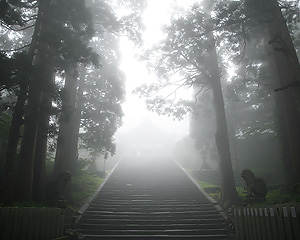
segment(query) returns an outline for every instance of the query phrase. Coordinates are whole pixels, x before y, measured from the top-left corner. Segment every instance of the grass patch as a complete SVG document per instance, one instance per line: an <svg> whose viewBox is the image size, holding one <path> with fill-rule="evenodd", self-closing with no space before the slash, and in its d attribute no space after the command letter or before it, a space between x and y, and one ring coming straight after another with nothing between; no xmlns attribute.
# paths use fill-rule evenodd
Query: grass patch
<svg viewBox="0 0 300 240"><path fill-rule="evenodd" d="M278 204L289 203L299 203L300 201L300 191L289 191L284 188L282 188L278 187L278 188L270 190L268 190L265 200L263 200L259 202L253 203L249 203L249 206L265 206ZM211 188L220 188L220 185L216 184L213 182L206 181L200 180L194 175L196 174L191 174L204 191L207 189L208 190ZM221 197L221 191L213 192L206 191L207 194L214 199L218 201ZM236 187L236 189L239 195L244 199L246 199L247 194L243 187Z"/></svg>
<svg viewBox="0 0 300 240"><path fill-rule="evenodd" d="M236 187L236 189L239 195L243 198L245 198L247 195L247 193L245 189L243 188L245 187Z"/></svg>
<svg viewBox="0 0 300 240"><path fill-rule="evenodd" d="M73 208L78 209L83 203L87 201L87 200L97 189L104 179L99 177L95 174L93 174L87 171L80 171L80 172L72 177L71 188L71 198L69 201Z"/></svg>
<svg viewBox="0 0 300 240"><path fill-rule="evenodd" d="M1 202L0 207L14 207L19 208L17 207L24 208L37 208L52 207L49 204L41 202L37 202L31 201L33 202L17 202L12 204L11 206L7 206L2 203Z"/></svg>
<svg viewBox="0 0 300 240"><path fill-rule="evenodd" d="M215 187L219 187L221 186L215 185L215 184L203 181L197 180L198 184L204 189L205 188Z"/></svg>
<svg viewBox="0 0 300 240"><path fill-rule="evenodd" d="M287 191L286 189L280 188L281 189L276 189L268 192L266 198L266 203L269 205L279 204L286 203L299 203L300 201L300 194L299 192Z"/></svg>
<svg viewBox="0 0 300 240"><path fill-rule="evenodd" d="M214 188L221 187L212 183L207 182L198 180L197 178L196 180L197 182L205 192L205 189ZM216 200L219 200L221 197L221 192L219 191L211 193L213 192L210 192L206 191L209 196Z"/></svg>

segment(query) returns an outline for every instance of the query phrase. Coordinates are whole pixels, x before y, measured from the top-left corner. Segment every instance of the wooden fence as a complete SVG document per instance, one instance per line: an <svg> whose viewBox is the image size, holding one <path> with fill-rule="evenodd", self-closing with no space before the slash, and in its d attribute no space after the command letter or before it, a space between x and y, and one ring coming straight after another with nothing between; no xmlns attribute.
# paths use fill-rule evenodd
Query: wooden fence
<svg viewBox="0 0 300 240"><path fill-rule="evenodd" d="M281 205L278 205L270 207L246 208L248 207L240 208L234 208L232 213L233 221L235 226L237 239L242 240L293 240L300 239L300 205L296 205L292 206L288 205L283 206Z"/></svg>
<svg viewBox="0 0 300 240"><path fill-rule="evenodd" d="M74 219L73 215L73 211L69 209L49 208L16 208L10 207L12 208L0 208L0 239L11 240L47 240L63 236L64 230L68 228L72 225Z"/></svg>

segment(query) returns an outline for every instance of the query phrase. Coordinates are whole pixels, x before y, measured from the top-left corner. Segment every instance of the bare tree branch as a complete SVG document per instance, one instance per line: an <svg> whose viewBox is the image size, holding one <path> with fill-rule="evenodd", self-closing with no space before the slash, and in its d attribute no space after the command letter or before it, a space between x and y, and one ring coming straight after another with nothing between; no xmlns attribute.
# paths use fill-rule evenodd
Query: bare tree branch
<svg viewBox="0 0 300 240"><path fill-rule="evenodd" d="M25 45L21 47L15 49L1 50L0 51L1 52L10 52L19 51L30 46L32 44L28 44L26 45Z"/></svg>

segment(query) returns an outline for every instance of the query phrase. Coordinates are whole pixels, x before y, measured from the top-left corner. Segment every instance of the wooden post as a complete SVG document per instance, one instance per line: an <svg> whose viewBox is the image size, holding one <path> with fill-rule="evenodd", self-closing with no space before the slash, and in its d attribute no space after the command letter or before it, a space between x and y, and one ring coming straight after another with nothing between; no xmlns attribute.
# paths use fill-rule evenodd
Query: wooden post
<svg viewBox="0 0 300 240"><path fill-rule="evenodd" d="M59 208L57 219L58 219L57 222L56 236L58 237L63 235L63 233L61 233L61 226L63 225L62 220L62 213L60 209Z"/></svg>
<svg viewBox="0 0 300 240"><path fill-rule="evenodd" d="M294 235L296 240L297 237L300 238L300 227L299 216L299 212L297 212L295 207L291 207L291 218L293 229Z"/></svg>
<svg viewBox="0 0 300 240"><path fill-rule="evenodd" d="M4 234L3 234L4 239L9 239L10 237L10 228L9 230L10 225L9 218L10 218L10 214L11 212L9 208L4 208L3 211L3 217L4 221L2 226L4 226L3 228Z"/></svg>
<svg viewBox="0 0 300 240"><path fill-rule="evenodd" d="M273 237L274 240L280 240L279 235L279 231L275 215L274 209L272 207L268 210L270 210L270 214L271 226Z"/></svg>
<svg viewBox="0 0 300 240"><path fill-rule="evenodd" d="M246 232L246 228L243 214L241 213L243 213L241 208L239 208L238 211L239 222L240 228L240 239L242 240L246 240L246 235L245 237Z"/></svg>
<svg viewBox="0 0 300 240"><path fill-rule="evenodd" d="M46 227L46 233L47 239L51 239L51 209L47 208L46 210L46 214L45 219L46 217L46 224L47 222Z"/></svg>
<svg viewBox="0 0 300 240"><path fill-rule="evenodd" d="M255 239L254 238L253 229L252 218L251 220L250 210L248 207L246 210L247 214L248 222L249 236L251 240Z"/></svg>
<svg viewBox="0 0 300 240"><path fill-rule="evenodd" d="M18 236L21 240L23 232L23 230L22 224L23 224L25 217L26 219L24 208L21 208L20 211L19 221L19 225L15 228L19 229L17 230L18 234Z"/></svg>
<svg viewBox="0 0 300 240"><path fill-rule="evenodd" d="M28 208L27 220L28 222L28 239L32 239L34 235L34 233L36 230L34 219L34 214L35 209L33 208Z"/></svg>
<svg viewBox="0 0 300 240"><path fill-rule="evenodd" d="M265 218L263 211L263 209L261 208L259 208L258 211L260 226L262 240L268 240L267 234L267 230Z"/></svg>
<svg viewBox="0 0 300 240"><path fill-rule="evenodd" d="M65 215L62 215L61 218L61 224L62 222L60 229L60 234L63 235L64 231L65 219Z"/></svg>
<svg viewBox="0 0 300 240"><path fill-rule="evenodd" d="M248 224L247 213L246 208L241 209L243 210L242 212L244 221L245 231L245 239L247 240L251 240L250 237L249 227Z"/></svg>
<svg viewBox="0 0 300 240"><path fill-rule="evenodd" d="M259 215L258 210L257 208L254 208L254 215L255 221L257 232L257 239L259 240L263 240L262 237L262 235L261 224Z"/></svg>
<svg viewBox="0 0 300 240"><path fill-rule="evenodd" d="M42 227L42 210L40 207L38 210L37 208L36 214L36 218L35 216L37 224L36 225L37 231L34 233L36 234L35 239L38 240L39 240L42 233L41 231Z"/></svg>
<svg viewBox="0 0 300 240"><path fill-rule="evenodd" d="M240 239L239 234L240 230L239 229L239 223L237 214L237 210L235 207L233 210L233 220L235 228L236 235L238 238L239 239Z"/></svg>
<svg viewBox="0 0 300 240"><path fill-rule="evenodd" d="M46 236L46 226L47 222L45 217L46 213L46 208L42 208L41 211L41 240L45 240L47 239Z"/></svg>
<svg viewBox="0 0 300 240"><path fill-rule="evenodd" d="M22 209L18 208L16 208L15 211L16 219L14 223L13 230L12 239L21 239L21 236L19 234L19 228L21 221L21 215Z"/></svg>
<svg viewBox="0 0 300 240"><path fill-rule="evenodd" d="M2 208L0 208L0 232L3 233L4 233L4 222L5 224L4 219L4 209Z"/></svg>
<svg viewBox="0 0 300 240"><path fill-rule="evenodd" d="M50 227L50 235L51 239L55 238L55 234L56 222L56 209L51 209L50 214L50 216L49 216L51 220L49 221L51 222Z"/></svg>
<svg viewBox="0 0 300 240"><path fill-rule="evenodd" d="M252 235L253 233L252 238L254 240L258 239L257 238L257 229L255 220L254 211L252 207L249 211L250 211L250 216L249 216L251 221Z"/></svg>
<svg viewBox="0 0 300 240"><path fill-rule="evenodd" d="M14 222L14 218L15 218L13 209L12 208L8 208L8 213L6 221L5 231L7 231L7 234L8 238L6 239L10 239L12 238L14 226L13 227Z"/></svg>
<svg viewBox="0 0 300 240"><path fill-rule="evenodd" d="M277 221L277 224L279 232L279 238L282 239L286 239L286 232L285 232L283 216L282 207L280 206L275 206L275 217Z"/></svg>
<svg viewBox="0 0 300 240"><path fill-rule="evenodd" d="M57 226L58 222L58 209L53 209L53 217L52 232L52 238L54 238L58 237L57 232L56 233L57 229L58 225Z"/></svg>
<svg viewBox="0 0 300 240"><path fill-rule="evenodd" d="M283 218L285 230L286 235L286 239L294 239L293 234L292 225L291 216L290 207L282 207Z"/></svg>
<svg viewBox="0 0 300 240"><path fill-rule="evenodd" d="M27 234L28 236L28 221L27 216L28 212L28 208L22 208L22 217L20 225L20 235L22 239L26 240L28 239Z"/></svg>
<svg viewBox="0 0 300 240"><path fill-rule="evenodd" d="M264 208L264 213L266 226L268 238L268 240L272 240L276 238L273 238L274 233L272 231L272 223L270 213L268 208ZM277 232L276 234L277 238L278 238Z"/></svg>

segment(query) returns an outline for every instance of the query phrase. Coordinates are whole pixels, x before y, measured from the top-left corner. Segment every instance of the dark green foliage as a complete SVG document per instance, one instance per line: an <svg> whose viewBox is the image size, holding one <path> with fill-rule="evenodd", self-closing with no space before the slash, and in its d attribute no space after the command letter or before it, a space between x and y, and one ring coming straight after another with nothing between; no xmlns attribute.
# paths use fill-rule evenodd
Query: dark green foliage
<svg viewBox="0 0 300 240"><path fill-rule="evenodd" d="M70 172L64 172L62 173L61 173L49 182L48 183L46 186L46 200L60 200L64 198L64 194L67 186L71 180L71 176Z"/></svg>
<svg viewBox="0 0 300 240"><path fill-rule="evenodd" d="M280 187L280 185L274 186L271 181L269 181L271 184L267 186L268 190L267 194L264 200L259 202L247 203L248 206L262 206L278 204L291 203L298 203L300 200L300 194L299 190L296 191L292 189L288 189L285 187ZM220 186L220 181L215 179L218 175L218 171L201 171L193 173L193 176L204 190L208 188L208 194L216 200L220 200L221 192L209 193L209 188L215 188ZM244 182L240 181L240 185L237 180L238 185L237 190L241 197L246 198L246 192L243 186ZM268 172L270 173L266 175L272 175L272 172ZM236 179L241 178L239 174Z"/></svg>
<svg viewBox="0 0 300 240"><path fill-rule="evenodd" d="M64 196L68 201L68 203L72 208L77 209L94 193L100 184L103 180L103 178L100 178L95 174L85 170L84 169L94 161L92 160L84 159L80 159L78 162L75 173L71 178L70 182L66 189L66 192ZM48 183L52 181L54 162L49 155L46 164L46 182Z"/></svg>
<svg viewBox="0 0 300 240"><path fill-rule="evenodd" d="M1 77L0 82L0 90L4 90L5 89L9 91L11 91L14 87L18 87L21 83L24 84L28 84L31 72L31 65L29 56L24 52L21 52L13 54L13 56L9 57L7 55L0 52L0 73Z"/></svg>
<svg viewBox="0 0 300 240"><path fill-rule="evenodd" d="M118 18L111 7L111 2L101 1L92 1L88 3L80 0L48 1L22 1L0 0L1 39L1 49L5 49L1 54L0 59L1 89L3 110L14 111L15 97L19 92L25 93L24 103L19 109L18 120L26 116L21 149L21 155L18 165L21 166L18 176L24 180L19 180L19 184L26 186L26 198L30 199L32 172L32 166L33 152L37 157L46 155L36 151L44 148L35 149L35 132L38 131L40 138L37 143L43 142L46 147L48 135L54 139L57 133L58 122L57 117L64 98L64 92L60 95L59 91L61 87L54 86L53 81L54 74L59 73L64 74L71 69L76 69L80 62L83 67L93 69L87 74L91 78L82 80L87 89L83 91L84 104L82 109L78 109L80 122L81 112L85 116L77 128L85 129L82 138L89 151L107 154L115 152L115 145L113 141L113 136L121 123L122 114L121 103L125 94L122 82L123 77L118 68L118 37L108 32L129 34L137 43L140 39L140 15L144 1L122 1L122 5L132 7L133 11L129 15ZM55 109L50 111L40 104L40 96L48 96L48 105L51 106L51 100L55 99ZM19 139L19 129L13 125L15 139ZM38 121L38 109L43 115L43 126ZM13 52L13 47L17 50L24 49L28 50L28 54ZM99 55L104 56L101 64L104 69L100 71ZM51 114L51 129L47 125L47 119ZM26 98L27 84L29 88L29 94L26 102ZM18 146L14 144L15 148L10 152L15 153ZM41 167L46 159L40 159ZM96 33L95 42L90 41ZM9 95L13 96L13 100L8 99ZM16 194L23 195L17 189ZM29 41L32 35L31 44L27 45ZM22 112L25 106L27 113ZM93 24L97 24L96 31ZM30 28L34 26L34 33ZM75 156L78 149L74 149ZM43 168L37 172L44 172ZM21 185L19 189L25 189ZM107 39L109 34L111 39ZM16 161L7 161L13 163Z"/></svg>
<svg viewBox="0 0 300 240"><path fill-rule="evenodd" d="M46 8L43 9L42 22L42 31L39 36L39 41L48 45L50 49L49 48L48 54L54 58L55 65L60 69L64 70L72 65L72 64L80 62L98 65L98 58L93 49L87 46L88 42L94 34L92 18L89 10L86 6L84 1L76 0L75 1L69 0L63 1L53 1L52 4L48 4Z"/></svg>
<svg viewBox="0 0 300 240"><path fill-rule="evenodd" d="M89 150L100 153L107 151L113 154L115 153L115 147L113 143L113 136L122 123L121 119L123 115L121 106L124 96L124 92L120 76L116 75L116 71L110 71L115 67L107 65L108 66L101 71L91 72L87 78L85 89L89 94L85 94L84 98L85 102L85 106L82 112L82 124L84 131L81 135L81 138ZM100 77L96 77L97 73L102 75ZM110 74L114 72L115 75Z"/></svg>
<svg viewBox="0 0 300 240"><path fill-rule="evenodd" d="M105 154L105 152L115 153L116 148L113 137L117 130L122 124L123 111L121 105L125 97L124 80L124 74L118 69L121 53L120 55L118 44L118 39L112 34L106 32L101 38L98 38L91 43L102 57L100 62L101 64L101 69L89 69L82 79L79 80L85 82L80 84L82 84L83 91L82 96L83 106L81 114L81 126L84 130L80 135L82 142L91 153L96 154Z"/></svg>

